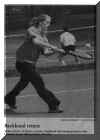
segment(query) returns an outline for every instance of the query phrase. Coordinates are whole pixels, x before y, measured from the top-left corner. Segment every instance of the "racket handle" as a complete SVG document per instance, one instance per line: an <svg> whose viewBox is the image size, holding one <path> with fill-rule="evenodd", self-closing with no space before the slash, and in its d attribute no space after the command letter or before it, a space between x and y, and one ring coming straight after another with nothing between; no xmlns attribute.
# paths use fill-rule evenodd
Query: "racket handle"
<svg viewBox="0 0 100 140"><path fill-rule="evenodd" d="M62 49L59 48L55 49L55 50L61 53L65 53L66 52Z"/></svg>
<svg viewBox="0 0 100 140"><path fill-rule="evenodd" d="M59 48L52 45L50 45L50 49L51 48L56 51L61 53L65 53L65 51L64 50Z"/></svg>

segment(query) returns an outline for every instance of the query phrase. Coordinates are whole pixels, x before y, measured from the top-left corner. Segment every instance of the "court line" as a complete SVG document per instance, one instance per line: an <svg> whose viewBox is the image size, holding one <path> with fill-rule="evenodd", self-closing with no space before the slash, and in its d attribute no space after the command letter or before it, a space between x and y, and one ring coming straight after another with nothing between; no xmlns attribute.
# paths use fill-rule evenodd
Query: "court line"
<svg viewBox="0 0 100 140"><path fill-rule="evenodd" d="M95 28L97 26L92 25L90 26L84 26L80 27L70 28L69 31L71 31L82 30L91 28ZM48 31L48 33L52 33L65 31L61 29L58 30L52 31Z"/></svg>
<svg viewBox="0 0 100 140"><path fill-rule="evenodd" d="M16 59L16 57L14 56L6 56L5 59ZM48 60L53 61L55 59L51 60L47 58L39 58L42 60L43 59L44 60ZM90 52L94 52L94 49L90 50L85 50L83 51Z"/></svg>
<svg viewBox="0 0 100 140"><path fill-rule="evenodd" d="M94 90L94 88L89 88L85 89L77 89L67 90L53 91L56 95L60 94L63 93L61 94L66 94L70 92L75 92L73 93L81 92L85 91ZM32 97L34 96L35 97L39 96L36 94L31 94L27 95L23 95L17 97L19 98L23 98Z"/></svg>
<svg viewBox="0 0 100 140"><path fill-rule="evenodd" d="M5 59L15 59L17 57L11 56L5 56Z"/></svg>
<svg viewBox="0 0 100 140"><path fill-rule="evenodd" d="M41 61L47 61L47 62L58 62L58 60L57 59L40 58L40 60L39 61L41 62ZM8 57L5 57L5 59L14 59L14 61L16 61L16 57L10 57L9 55ZM40 60L42 60L40 61Z"/></svg>
<svg viewBox="0 0 100 140"><path fill-rule="evenodd" d="M84 26L80 27L70 28L69 31L82 30L90 28L95 28L97 26L92 25L90 26ZM25 33L20 33L22 34L17 34L5 35L5 38L20 37L24 37L25 35ZM48 33L53 33L60 32L64 31L62 29L58 29L60 30L48 31Z"/></svg>
<svg viewBox="0 0 100 140"><path fill-rule="evenodd" d="M6 56L5 59L16 59L16 57L14 56ZM94 52L94 49L90 50L81 50L83 51L90 52ZM45 60L49 58L42 58L40 59L45 59Z"/></svg>

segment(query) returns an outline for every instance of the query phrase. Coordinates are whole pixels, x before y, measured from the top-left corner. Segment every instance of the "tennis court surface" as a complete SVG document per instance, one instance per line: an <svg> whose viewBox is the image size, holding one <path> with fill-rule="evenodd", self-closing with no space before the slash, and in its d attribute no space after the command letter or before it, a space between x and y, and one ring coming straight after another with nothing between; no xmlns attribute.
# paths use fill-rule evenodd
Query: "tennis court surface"
<svg viewBox="0 0 100 140"><path fill-rule="evenodd" d="M43 78L45 83L48 88L49 89L54 92L54 93L61 101L61 108L63 108L64 112L60 114L59 113L57 114L51 113L53 114L47 113L48 109L47 106L41 99L37 94L35 90L30 83L27 88L25 88L17 98L17 105L18 107L16 111L14 112L8 109L6 109L6 115L8 116L27 117L27 116L34 117L78 117L87 117L85 118L93 117L94 115L94 71L92 70L87 70L83 71L69 72L46 74L42 75ZM6 86L7 93L13 88L17 81L18 81L19 77L11 77L6 79Z"/></svg>

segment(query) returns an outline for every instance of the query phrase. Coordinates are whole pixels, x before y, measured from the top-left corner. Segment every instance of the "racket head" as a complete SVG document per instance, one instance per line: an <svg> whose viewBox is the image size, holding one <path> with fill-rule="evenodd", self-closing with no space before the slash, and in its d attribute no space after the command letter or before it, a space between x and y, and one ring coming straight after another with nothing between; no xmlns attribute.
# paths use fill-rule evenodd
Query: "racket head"
<svg viewBox="0 0 100 140"><path fill-rule="evenodd" d="M79 50L77 51L70 51L71 54L75 56L79 57L83 59L92 59L92 56L87 53L86 52L86 51Z"/></svg>

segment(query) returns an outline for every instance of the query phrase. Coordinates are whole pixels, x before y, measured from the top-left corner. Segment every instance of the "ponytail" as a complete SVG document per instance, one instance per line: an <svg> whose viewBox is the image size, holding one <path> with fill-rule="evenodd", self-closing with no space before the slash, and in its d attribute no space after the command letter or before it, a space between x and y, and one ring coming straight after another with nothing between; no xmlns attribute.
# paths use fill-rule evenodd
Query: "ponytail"
<svg viewBox="0 0 100 140"><path fill-rule="evenodd" d="M37 27L39 24L39 23L44 21L48 18L52 19L51 18L51 17L45 14L43 14L37 17L33 17L30 22L29 25L29 26L33 26Z"/></svg>
<svg viewBox="0 0 100 140"><path fill-rule="evenodd" d="M36 26L37 28L38 24L38 17L33 17L30 22L29 25L30 26Z"/></svg>

